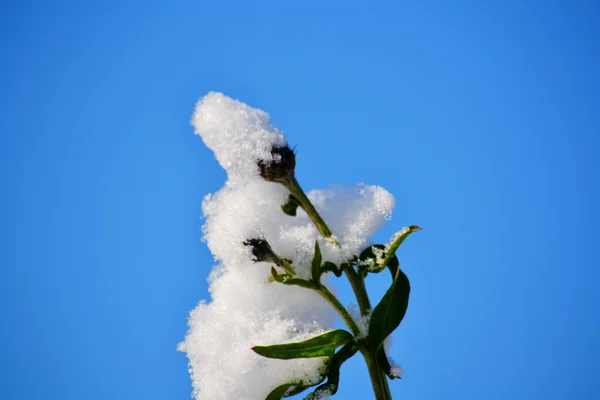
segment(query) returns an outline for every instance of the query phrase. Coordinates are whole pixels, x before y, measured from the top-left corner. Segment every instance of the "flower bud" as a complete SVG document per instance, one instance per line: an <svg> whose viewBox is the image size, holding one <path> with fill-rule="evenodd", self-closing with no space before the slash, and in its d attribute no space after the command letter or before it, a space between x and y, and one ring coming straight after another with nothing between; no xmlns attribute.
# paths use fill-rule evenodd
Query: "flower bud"
<svg viewBox="0 0 600 400"><path fill-rule="evenodd" d="M254 258L253 261L256 262L270 262L277 263L279 257L275 254L270 245L265 239L261 238L252 238L243 242L244 245L251 247L252 254Z"/></svg>
<svg viewBox="0 0 600 400"><path fill-rule="evenodd" d="M274 159L269 161L261 160L258 161L258 165L260 170L260 175L267 181L286 184L292 181L294 177L295 161L295 155L292 149L287 146L281 147L274 147L271 149L271 153Z"/></svg>

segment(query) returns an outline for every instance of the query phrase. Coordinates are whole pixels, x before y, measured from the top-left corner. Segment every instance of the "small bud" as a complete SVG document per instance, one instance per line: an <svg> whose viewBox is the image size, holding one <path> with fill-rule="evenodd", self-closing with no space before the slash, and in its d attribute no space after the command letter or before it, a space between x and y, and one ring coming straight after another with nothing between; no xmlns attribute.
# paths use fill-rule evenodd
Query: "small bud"
<svg viewBox="0 0 600 400"><path fill-rule="evenodd" d="M252 254L254 257L253 262L271 262L276 263L280 258L275 254L270 245L265 239L261 238L253 238L245 241L243 244L251 247Z"/></svg>
<svg viewBox="0 0 600 400"><path fill-rule="evenodd" d="M283 183L283 184L291 182L294 177L295 161L295 155L292 149L287 146L283 147L273 147L271 150L274 159L269 161L262 160L258 160L258 164L260 171L260 175L266 180L272 182Z"/></svg>

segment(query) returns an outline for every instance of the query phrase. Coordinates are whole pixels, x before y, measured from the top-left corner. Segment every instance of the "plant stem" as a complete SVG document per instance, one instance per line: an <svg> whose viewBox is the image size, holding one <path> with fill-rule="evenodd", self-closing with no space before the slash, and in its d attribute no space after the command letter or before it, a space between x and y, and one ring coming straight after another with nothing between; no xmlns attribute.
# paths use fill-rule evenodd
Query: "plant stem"
<svg viewBox="0 0 600 400"><path fill-rule="evenodd" d="M360 349L361 353L365 359L370 376L376 400L392 400L387 378L378 364L374 355L363 343ZM331 240L333 235L331 231L314 207L295 178L294 176L289 182L283 184L297 200L324 238ZM371 309L371 305L365 285L363 277L359 275L353 267L345 270L346 275L351 285L359 304L361 315L367 315ZM338 312L355 335L362 335L356 323L336 297L324 286L319 284L320 288L317 290ZM337 240L332 240L337 247L341 247Z"/></svg>
<svg viewBox="0 0 600 400"><path fill-rule="evenodd" d="M362 348L361 353L365 359L370 376L376 400L392 400L392 399L387 379L376 360L375 356L366 348Z"/></svg>
<svg viewBox="0 0 600 400"><path fill-rule="evenodd" d="M343 319L346 324L351 330L355 336L360 335L360 330L355 322L344 307L339 301L325 286L320 284L318 289L315 290L332 305L340 315Z"/></svg>
<svg viewBox="0 0 600 400"><path fill-rule="evenodd" d="M275 264L281 268L287 273L291 275L295 275L296 273L292 266L287 262L281 258L277 257L276 261L275 259Z"/></svg>
<svg viewBox="0 0 600 400"><path fill-rule="evenodd" d="M387 378L378 364L374 355L367 347L363 345L360 350L366 362L373 388L376 400L392 400ZM360 275L352 268L346 270L347 274L358 301L361 315L367 315L371 310L371 305L365 285L364 278Z"/></svg>
<svg viewBox="0 0 600 400"><path fill-rule="evenodd" d="M371 308L371 304L366 289L363 278L359 276L359 275L354 268L350 268L345 271L354 292L356 295L361 315L365 316L370 312Z"/></svg>
<svg viewBox="0 0 600 400"><path fill-rule="evenodd" d="M284 184L284 185L298 201L300 205L305 211L309 217L315 225L321 234L326 238L332 238L332 232L316 210L308 198L295 178L294 176L289 183ZM339 247L339 243L336 241L333 242Z"/></svg>

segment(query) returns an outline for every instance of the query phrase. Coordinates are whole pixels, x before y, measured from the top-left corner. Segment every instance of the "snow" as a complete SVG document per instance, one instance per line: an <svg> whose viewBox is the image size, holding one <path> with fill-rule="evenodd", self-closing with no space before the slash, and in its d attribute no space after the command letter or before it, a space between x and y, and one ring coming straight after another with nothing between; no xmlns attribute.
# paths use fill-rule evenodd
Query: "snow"
<svg viewBox="0 0 600 400"><path fill-rule="evenodd" d="M403 368L397 363L395 361L392 357L389 356L389 352L392 346L393 340L392 342L392 337L390 334L384 341L384 349L386 353L388 361L390 364L391 368L390 373L396 378L401 378L404 372Z"/></svg>
<svg viewBox="0 0 600 400"><path fill-rule="evenodd" d="M272 264L264 262L253 263L250 249L242 243L251 238L264 237L279 256L292 259L299 276L309 277L315 239L320 242L324 261L340 263L357 254L370 243L369 239L391 215L395 200L391 194L379 186L333 186L327 189L309 191L307 195L336 236L341 245L341 250L324 240L302 209L298 208L298 216L291 217L282 212L280 205L286 202L289 192L281 185L260 178L257 160L272 160L271 147L288 145L284 134L271 123L268 114L218 93L210 93L197 102L191 123L227 173L227 181L219 191L205 197L201 207L204 215L203 238L217 261L209 278L210 301L201 301L190 314L188 333L178 349L187 353L195 399L264 399L272 389L284 383L317 379L317 371L323 359L278 360L263 358L249 349L254 346L298 341L332 329L337 317L331 306L311 290L268 281ZM301 169L303 159L298 159L297 164Z"/></svg>
<svg viewBox="0 0 600 400"><path fill-rule="evenodd" d="M358 305L352 303L346 308L349 314L355 322L358 327L360 331L360 335L357 335L359 339L367 336L368 332L368 328L370 320L372 309L365 315L361 315Z"/></svg>

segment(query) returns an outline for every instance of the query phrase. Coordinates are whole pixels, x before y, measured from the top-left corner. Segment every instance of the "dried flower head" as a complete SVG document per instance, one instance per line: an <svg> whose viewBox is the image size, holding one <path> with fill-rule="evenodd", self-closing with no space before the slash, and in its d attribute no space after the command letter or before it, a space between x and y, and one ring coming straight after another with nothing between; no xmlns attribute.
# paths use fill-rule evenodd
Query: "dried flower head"
<svg viewBox="0 0 600 400"><path fill-rule="evenodd" d="M243 242L243 245L251 247L252 254L254 258L253 261L256 262L272 262L276 263L280 258L275 254L270 245L264 238L252 238Z"/></svg>
<svg viewBox="0 0 600 400"><path fill-rule="evenodd" d="M273 160L267 161L259 159L258 164L260 171L260 175L267 181L286 184L292 181L294 177L295 161L295 152L287 146L281 147L273 147L270 152L273 156Z"/></svg>

